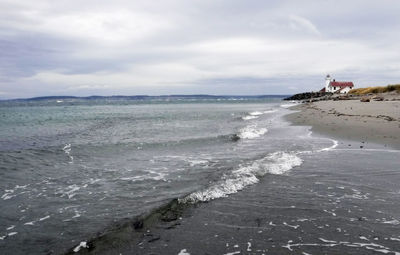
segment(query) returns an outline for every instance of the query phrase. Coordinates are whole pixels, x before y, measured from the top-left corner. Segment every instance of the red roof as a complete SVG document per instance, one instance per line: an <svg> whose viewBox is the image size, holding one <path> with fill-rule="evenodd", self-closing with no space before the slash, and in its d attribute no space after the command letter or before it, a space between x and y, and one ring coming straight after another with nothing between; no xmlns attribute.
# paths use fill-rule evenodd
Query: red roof
<svg viewBox="0 0 400 255"><path fill-rule="evenodd" d="M343 82L331 81L329 85L335 87L342 87L340 88L348 87L352 87L354 86L353 82Z"/></svg>

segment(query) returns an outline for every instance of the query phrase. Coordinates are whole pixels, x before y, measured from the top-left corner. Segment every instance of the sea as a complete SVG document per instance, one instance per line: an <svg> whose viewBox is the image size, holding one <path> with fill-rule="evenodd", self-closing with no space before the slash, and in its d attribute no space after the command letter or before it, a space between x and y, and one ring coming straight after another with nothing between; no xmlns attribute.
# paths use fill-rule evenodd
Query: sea
<svg viewBox="0 0 400 255"><path fill-rule="evenodd" d="M248 97L233 96L219 97L196 96L129 98L45 98L33 100L12 100L0 102L0 254L64 254L68 253L123 254L400 254L400 151L381 145L335 139L311 132L308 126L294 126L284 118L296 103L284 101L278 96ZM148 224L137 219L160 214L160 207L168 211L172 201L182 209L178 216ZM125 239L127 230L141 233L136 239Z"/></svg>

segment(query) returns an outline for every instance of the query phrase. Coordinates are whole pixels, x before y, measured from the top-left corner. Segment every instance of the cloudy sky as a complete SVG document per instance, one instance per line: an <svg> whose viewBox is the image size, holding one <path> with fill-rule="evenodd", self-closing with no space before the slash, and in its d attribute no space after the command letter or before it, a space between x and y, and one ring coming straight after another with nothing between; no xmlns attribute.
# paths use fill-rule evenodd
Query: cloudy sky
<svg viewBox="0 0 400 255"><path fill-rule="evenodd" d="M277 94L290 94L307 90L318 90L323 86L325 74L330 73L338 80L351 80L358 86L383 85L400 82L400 1L392 0L345 0L304 1L266 0L173 0L153 1L87 0L83 1L67 0L0 0L0 98L14 98L53 95L125 95L146 94L150 95L171 94L228 94L232 95Z"/></svg>

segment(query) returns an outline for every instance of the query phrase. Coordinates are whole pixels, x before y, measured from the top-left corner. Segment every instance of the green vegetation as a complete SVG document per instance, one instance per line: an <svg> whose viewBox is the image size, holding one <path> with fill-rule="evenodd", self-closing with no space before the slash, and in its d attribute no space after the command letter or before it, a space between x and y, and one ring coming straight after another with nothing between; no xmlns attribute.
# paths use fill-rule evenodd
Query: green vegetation
<svg viewBox="0 0 400 255"><path fill-rule="evenodd" d="M397 85L392 85L384 86L378 87L380 86L375 87L359 88L350 90L349 93L349 94L362 95L373 93L373 94L378 93L383 93L388 92L395 91L398 93L400 93L400 84L395 84Z"/></svg>

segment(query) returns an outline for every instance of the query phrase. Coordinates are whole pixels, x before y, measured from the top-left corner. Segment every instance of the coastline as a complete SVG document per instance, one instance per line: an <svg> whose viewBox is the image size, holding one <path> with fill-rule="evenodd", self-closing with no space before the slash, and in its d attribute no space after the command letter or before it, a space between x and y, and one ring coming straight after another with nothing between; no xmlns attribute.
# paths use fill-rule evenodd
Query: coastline
<svg viewBox="0 0 400 255"><path fill-rule="evenodd" d="M346 100L334 101L321 101L306 103L294 106L289 109L298 111L284 117L293 124L300 126L311 126L313 132L323 135L327 135L333 138L341 139L359 142L363 144L372 143L381 144L396 149L400 149L400 101L381 101L361 102L358 100Z"/></svg>
<svg viewBox="0 0 400 255"><path fill-rule="evenodd" d="M269 126L269 131L265 137L271 142L260 148L267 154L268 144L273 144L275 150L296 151L301 160L300 164L287 168L288 158L284 158L275 165L268 153L265 162L261 165L267 173L259 177L255 185L248 185L236 192L210 200L193 203L180 203L178 198L142 216L117 223L111 228L103 231L93 238L76 244L66 254L243 254L283 254L292 253L299 254L340 253L355 254L396 253L400 248L398 230L399 219L398 196L393 196L393 192L397 192L400 175L397 174L398 161L394 160L400 150L377 149L374 153L354 146L348 151L342 143L339 150L330 150L328 139L307 136L307 128L290 126L285 120L275 126ZM236 174L240 170L255 169L261 160L253 158L249 165L232 169ZM276 139L284 143L285 139L294 140L299 143L295 146L291 145L277 149L278 145L272 142ZM323 149L309 151L309 145L322 146ZM319 140L322 144L306 142L314 139ZM306 137L295 140L296 134ZM299 105L296 109L307 108L306 105ZM287 169L280 173L276 168ZM357 157L357 164L350 163Z"/></svg>

